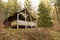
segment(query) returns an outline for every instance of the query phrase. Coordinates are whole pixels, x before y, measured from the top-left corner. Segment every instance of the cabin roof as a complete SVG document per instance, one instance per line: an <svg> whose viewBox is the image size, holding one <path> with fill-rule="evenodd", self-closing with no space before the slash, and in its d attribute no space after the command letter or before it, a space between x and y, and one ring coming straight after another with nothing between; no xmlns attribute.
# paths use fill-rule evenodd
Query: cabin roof
<svg viewBox="0 0 60 40"><path fill-rule="evenodd" d="M15 12L15 13L9 16L9 17L19 14L21 12L23 12L24 14L25 11L29 13L27 14L29 14L35 19L39 18L38 17L37 13L36 13L31 10L24 9L18 12Z"/></svg>
<svg viewBox="0 0 60 40"><path fill-rule="evenodd" d="M29 15L30 14L33 18L37 19L35 18L39 18L38 17L37 13L31 10L25 9L24 9L19 12L22 12L27 11Z"/></svg>
<svg viewBox="0 0 60 40"><path fill-rule="evenodd" d="M31 10L29 11L28 11L31 16L36 19L37 17L38 19L38 16L36 12Z"/></svg>

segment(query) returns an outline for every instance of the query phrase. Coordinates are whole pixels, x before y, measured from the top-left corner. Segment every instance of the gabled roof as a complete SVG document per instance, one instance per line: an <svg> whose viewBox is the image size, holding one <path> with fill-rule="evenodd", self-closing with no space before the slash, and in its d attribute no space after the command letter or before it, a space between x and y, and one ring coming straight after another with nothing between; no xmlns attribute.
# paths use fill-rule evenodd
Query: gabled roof
<svg viewBox="0 0 60 40"><path fill-rule="evenodd" d="M29 11L28 9L29 14L34 18L36 18L34 19L38 18L38 16L36 12L31 10Z"/></svg>
<svg viewBox="0 0 60 40"><path fill-rule="evenodd" d="M33 18L37 19L35 18L39 18L38 17L37 13L31 10L24 9L22 10L18 13L26 11L26 13L27 11L29 15L30 14Z"/></svg>
<svg viewBox="0 0 60 40"><path fill-rule="evenodd" d="M25 11L29 13L27 14L29 14L35 19L39 18L38 17L37 13L36 13L31 10L24 9L18 12L16 12L8 17L8 18L15 15L19 14L21 12L25 13Z"/></svg>

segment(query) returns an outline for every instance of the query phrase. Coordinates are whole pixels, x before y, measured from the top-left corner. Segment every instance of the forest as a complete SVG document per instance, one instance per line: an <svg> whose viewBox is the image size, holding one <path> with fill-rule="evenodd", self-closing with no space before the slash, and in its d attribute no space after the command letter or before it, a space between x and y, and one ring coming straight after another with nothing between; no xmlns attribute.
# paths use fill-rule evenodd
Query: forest
<svg viewBox="0 0 60 40"><path fill-rule="evenodd" d="M0 40L60 40L60 0L43 0L39 1L41 0L37 1L39 2L37 9L37 11L31 6L33 6L31 0L24 0L24 4L23 4L20 2L17 1L19 0L9 0L6 2L3 1L5 0L0 0ZM10 26L13 25L14 25L14 27ZM18 13L22 12L21 13L21 14ZM19 14L19 16L16 15ZM18 29L18 24L19 26L19 27ZM21 6L23 5L24 7ZM20 21L18 22L19 19ZM20 22L20 24L17 23L19 23ZM16 21L17 19L17 22Z"/></svg>

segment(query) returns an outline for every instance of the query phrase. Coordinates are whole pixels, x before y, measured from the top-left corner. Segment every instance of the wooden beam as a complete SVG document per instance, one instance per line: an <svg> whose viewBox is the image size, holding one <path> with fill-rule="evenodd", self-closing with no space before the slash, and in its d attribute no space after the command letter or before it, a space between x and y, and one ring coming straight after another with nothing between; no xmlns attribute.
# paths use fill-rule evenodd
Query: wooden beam
<svg viewBox="0 0 60 40"><path fill-rule="evenodd" d="M38 17L36 20L36 30L38 27L37 28L38 21Z"/></svg>
<svg viewBox="0 0 60 40"><path fill-rule="evenodd" d="M29 15L31 21L32 23L32 17ZM32 29L32 24L31 27Z"/></svg>
<svg viewBox="0 0 60 40"><path fill-rule="evenodd" d="M26 10L25 12L25 23L26 24L27 19L26 18L27 18L26 14ZM27 29L27 25L25 25L25 28L26 29Z"/></svg>
<svg viewBox="0 0 60 40"><path fill-rule="evenodd" d="M32 23L32 19L31 17L31 21ZM32 29L32 24L31 27Z"/></svg>
<svg viewBox="0 0 60 40"><path fill-rule="evenodd" d="M17 14L17 29L19 29L19 24L18 26L19 18L19 14Z"/></svg>

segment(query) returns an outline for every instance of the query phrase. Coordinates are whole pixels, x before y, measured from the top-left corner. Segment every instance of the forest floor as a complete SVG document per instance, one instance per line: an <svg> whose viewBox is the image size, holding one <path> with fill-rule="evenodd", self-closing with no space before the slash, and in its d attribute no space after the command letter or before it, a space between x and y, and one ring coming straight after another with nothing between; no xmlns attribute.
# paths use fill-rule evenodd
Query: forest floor
<svg viewBox="0 0 60 40"><path fill-rule="evenodd" d="M0 29L0 40L60 40L60 32L58 31L46 28L42 28L34 29L16 29L8 28L10 29L4 28L6 29Z"/></svg>

